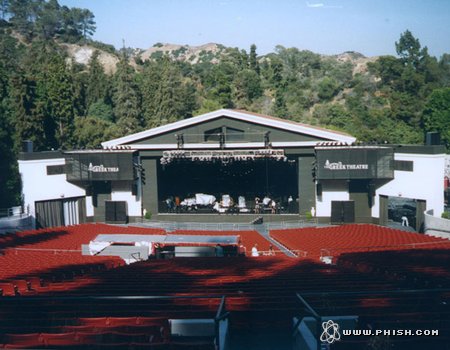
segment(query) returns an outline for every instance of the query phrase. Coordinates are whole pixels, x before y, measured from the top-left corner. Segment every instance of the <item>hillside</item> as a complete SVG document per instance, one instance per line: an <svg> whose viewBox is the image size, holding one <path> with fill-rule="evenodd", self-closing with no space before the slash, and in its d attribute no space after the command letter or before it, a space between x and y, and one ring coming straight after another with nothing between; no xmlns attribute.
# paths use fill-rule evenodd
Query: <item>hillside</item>
<svg viewBox="0 0 450 350"><path fill-rule="evenodd" d="M85 65L88 65L91 59L93 54L96 50L99 51L99 55L98 59L107 74L114 74L116 70L117 63L120 62L118 56L97 48L88 45L66 44L60 44L66 51L70 58L71 58L77 63Z"/></svg>
<svg viewBox="0 0 450 350"><path fill-rule="evenodd" d="M223 45L215 43L209 43L198 46L183 45L167 43L158 43L147 49L129 49L132 53L129 61L132 66L136 67L135 61L139 59L143 61L152 61L160 58L165 55L172 60L182 62L186 62L194 65L200 63L209 63L216 64L220 62L223 57L229 55L232 48L228 48ZM75 60L78 64L88 65L90 58L95 50L100 51L99 60L108 75L115 72L116 66L119 61L118 55L113 54L89 45L65 44L61 44L67 51L68 55ZM379 57L368 57L356 52L345 52L337 55L319 55L324 59L334 60L341 63L348 63L352 65L353 69L353 74L364 74L368 72L367 65L370 62L375 62ZM257 59L263 60L265 56L261 56Z"/></svg>
<svg viewBox="0 0 450 350"><path fill-rule="evenodd" d="M157 43L150 48L142 51L139 56L143 61L160 58L163 55L167 55L174 60L188 62L192 64L196 64L202 62L209 62L214 64L219 62L222 55L226 52L226 48L222 45L213 43L210 43L199 46L182 45L165 43L165 44Z"/></svg>

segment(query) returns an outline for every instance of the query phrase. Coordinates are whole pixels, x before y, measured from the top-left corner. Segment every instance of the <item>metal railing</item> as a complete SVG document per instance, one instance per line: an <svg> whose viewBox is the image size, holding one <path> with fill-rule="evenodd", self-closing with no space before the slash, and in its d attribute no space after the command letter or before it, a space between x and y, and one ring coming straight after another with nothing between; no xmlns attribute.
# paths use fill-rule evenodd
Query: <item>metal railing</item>
<svg viewBox="0 0 450 350"><path fill-rule="evenodd" d="M25 212L21 206L14 206L16 207L6 208L0 208L0 218L10 217L14 216L18 216L22 217L22 215L28 215L28 213L25 213Z"/></svg>
<svg viewBox="0 0 450 350"><path fill-rule="evenodd" d="M322 318L312 307L299 293L296 293L297 300L301 303L303 312L299 316L293 330L293 337L295 337L297 331L299 333L299 327L304 318L308 316L314 318L315 322L316 349L319 350L321 349L321 343L319 339L321 332L321 326Z"/></svg>
<svg viewBox="0 0 450 350"><path fill-rule="evenodd" d="M282 221L278 222L269 222L261 224L241 223L213 223L191 222L158 221L142 219L139 223L131 224L134 225L155 228L162 228L169 232L179 230L188 230L211 231L230 231L251 230L255 230L263 226L268 230L281 229L311 227L319 226L316 219L308 220Z"/></svg>
<svg viewBox="0 0 450 350"><path fill-rule="evenodd" d="M225 344L225 339L222 339L221 332L221 322L227 322L227 320L230 314L226 309L226 301L225 296L222 296L221 301L214 320L215 324L215 341L216 349L221 350L224 348L223 344ZM226 334L223 336L226 337Z"/></svg>

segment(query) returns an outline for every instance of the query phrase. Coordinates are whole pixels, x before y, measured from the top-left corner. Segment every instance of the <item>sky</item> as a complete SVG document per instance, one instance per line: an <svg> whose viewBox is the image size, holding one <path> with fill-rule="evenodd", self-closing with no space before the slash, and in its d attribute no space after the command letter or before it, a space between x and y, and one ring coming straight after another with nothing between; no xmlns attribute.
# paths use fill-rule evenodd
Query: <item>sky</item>
<svg viewBox="0 0 450 350"><path fill-rule="evenodd" d="M274 52L277 45L311 51L322 54L337 54L347 51L356 51L368 56L395 55L395 43L406 30L410 30L423 46L427 46L430 54L439 58L444 53L450 53L450 0L248 0L59 0L59 4L74 7L87 8L94 13L97 26L93 39L114 45L117 49L124 46L146 49L158 42L196 46L208 43L218 43L226 46L249 50L251 44L256 44L258 55Z"/></svg>

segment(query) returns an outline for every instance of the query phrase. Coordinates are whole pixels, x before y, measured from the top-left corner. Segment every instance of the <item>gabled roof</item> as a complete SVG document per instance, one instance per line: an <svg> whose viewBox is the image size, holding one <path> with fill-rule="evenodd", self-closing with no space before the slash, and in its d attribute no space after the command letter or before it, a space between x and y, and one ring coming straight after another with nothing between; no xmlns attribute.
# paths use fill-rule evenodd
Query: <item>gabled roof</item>
<svg viewBox="0 0 450 350"><path fill-rule="evenodd" d="M348 143L353 143L356 139L349 135L344 133L299 123L270 116L239 110L222 109L215 111L161 126L119 138L101 143L104 148L111 148L136 142L154 136L216 119L224 117L266 126L297 133L322 138L327 140Z"/></svg>

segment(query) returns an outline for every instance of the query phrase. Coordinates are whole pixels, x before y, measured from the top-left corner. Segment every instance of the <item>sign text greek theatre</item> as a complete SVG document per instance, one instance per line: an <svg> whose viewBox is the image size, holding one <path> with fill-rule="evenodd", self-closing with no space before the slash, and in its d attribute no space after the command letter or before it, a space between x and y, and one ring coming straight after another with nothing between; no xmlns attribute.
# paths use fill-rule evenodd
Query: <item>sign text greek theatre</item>
<svg viewBox="0 0 450 350"><path fill-rule="evenodd" d="M88 171L96 173L106 173L119 172L119 167L105 167L103 164L94 166L93 165L92 163L89 163Z"/></svg>
<svg viewBox="0 0 450 350"><path fill-rule="evenodd" d="M344 164L341 162L330 163L327 159L324 166L325 169L334 170L367 170L369 166L368 164Z"/></svg>

